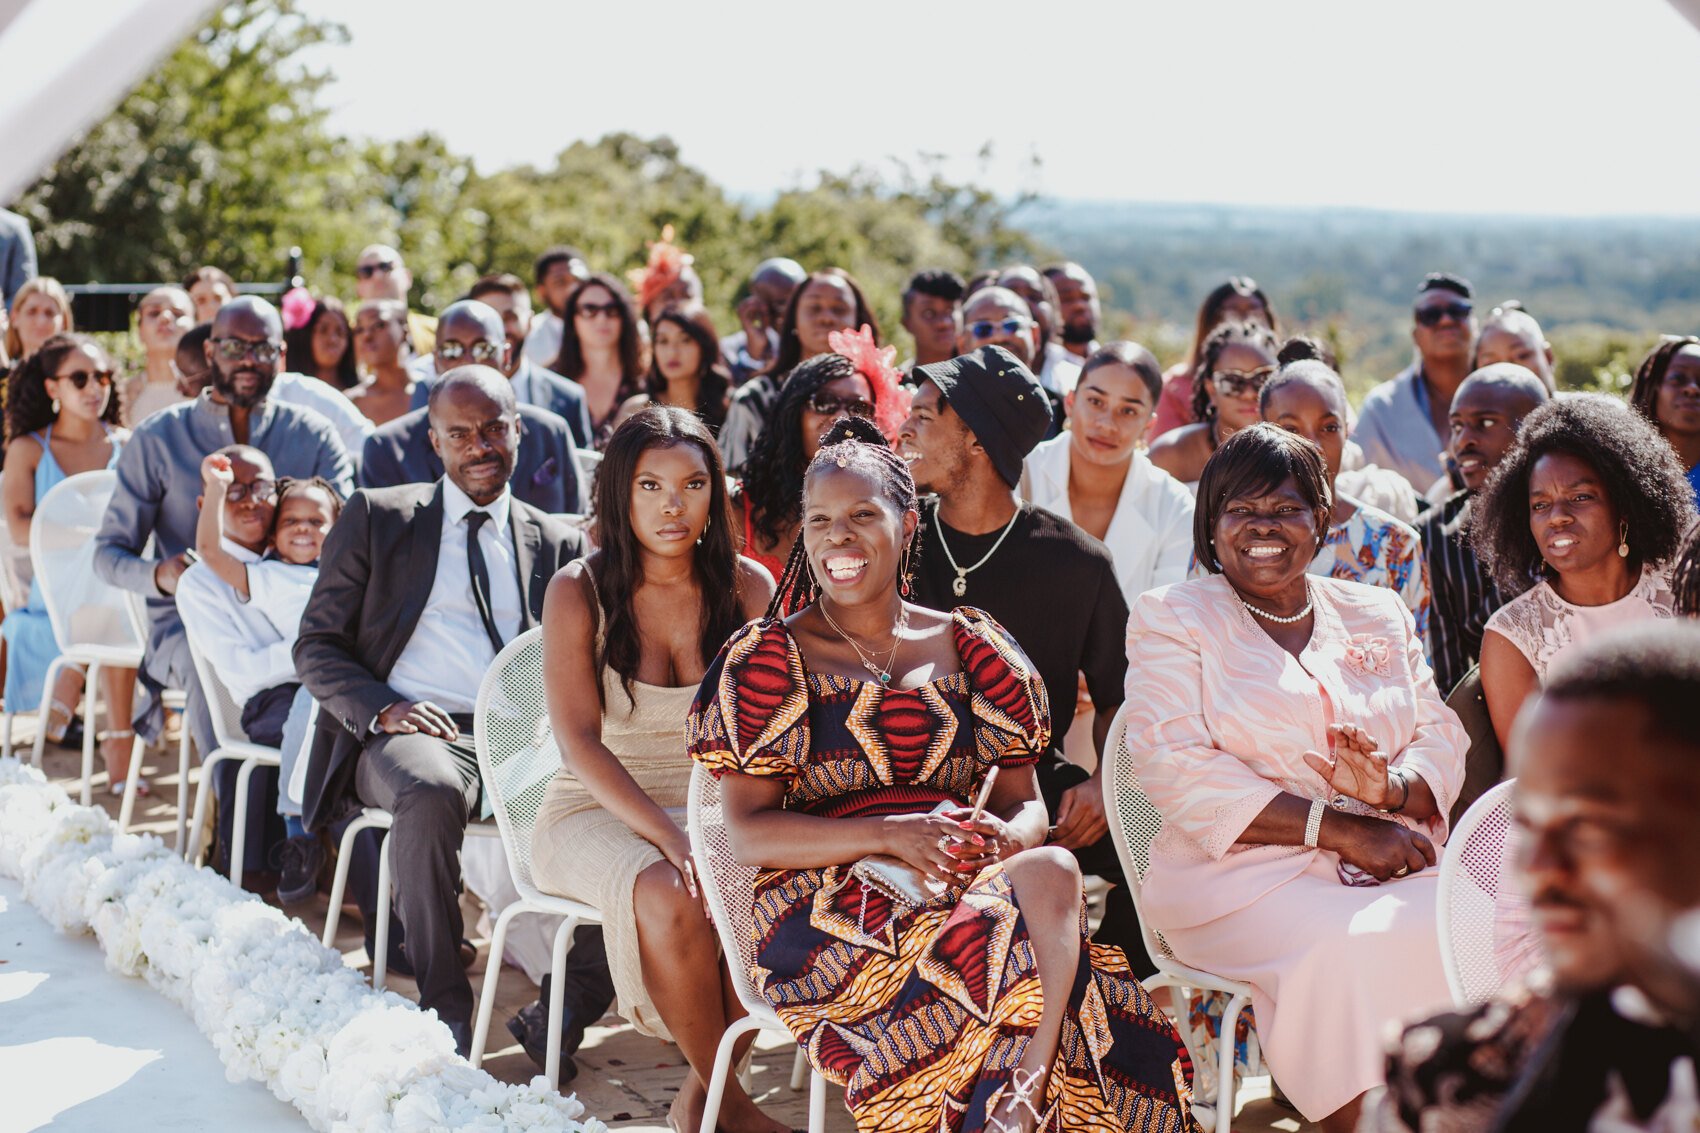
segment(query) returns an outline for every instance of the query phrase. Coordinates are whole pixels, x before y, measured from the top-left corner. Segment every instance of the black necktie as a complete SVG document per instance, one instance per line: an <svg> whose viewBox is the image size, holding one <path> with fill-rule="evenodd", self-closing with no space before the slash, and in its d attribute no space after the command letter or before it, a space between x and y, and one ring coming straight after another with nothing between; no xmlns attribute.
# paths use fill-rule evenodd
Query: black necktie
<svg viewBox="0 0 1700 1133"><path fill-rule="evenodd" d="M490 581L489 574L478 536L481 526L492 517L486 511L474 510L467 514L467 556L474 598L481 619L494 650L499 653L505 645L494 620L490 597Z"/></svg>

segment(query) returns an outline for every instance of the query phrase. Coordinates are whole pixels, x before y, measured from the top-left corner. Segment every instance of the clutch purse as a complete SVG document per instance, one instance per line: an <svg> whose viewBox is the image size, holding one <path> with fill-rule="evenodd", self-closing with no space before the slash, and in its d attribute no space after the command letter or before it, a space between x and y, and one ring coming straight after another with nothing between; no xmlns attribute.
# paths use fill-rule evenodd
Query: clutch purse
<svg viewBox="0 0 1700 1133"><path fill-rule="evenodd" d="M850 876L870 888L882 894L905 913L913 911L944 894L949 889L946 882L929 876L918 868L892 855L874 854L858 860L850 869ZM928 813L937 814L954 809L958 804L944 800Z"/></svg>

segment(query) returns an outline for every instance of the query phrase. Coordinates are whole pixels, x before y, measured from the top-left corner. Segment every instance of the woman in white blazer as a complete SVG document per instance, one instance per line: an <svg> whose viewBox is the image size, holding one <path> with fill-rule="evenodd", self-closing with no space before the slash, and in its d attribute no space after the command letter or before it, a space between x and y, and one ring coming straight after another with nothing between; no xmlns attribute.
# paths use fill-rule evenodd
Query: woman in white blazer
<svg viewBox="0 0 1700 1133"><path fill-rule="evenodd" d="M1086 360L1074 391L1066 400L1071 425L1062 435L1042 443L1026 459L1020 492L1025 499L1071 521L1104 542L1112 553L1117 577L1129 606L1144 591L1184 579L1192 550L1193 496L1181 482L1152 464L1139 448L1161 392L1161 371L1152 353L1134 342L1122 341L1105 345Z"/></svg>

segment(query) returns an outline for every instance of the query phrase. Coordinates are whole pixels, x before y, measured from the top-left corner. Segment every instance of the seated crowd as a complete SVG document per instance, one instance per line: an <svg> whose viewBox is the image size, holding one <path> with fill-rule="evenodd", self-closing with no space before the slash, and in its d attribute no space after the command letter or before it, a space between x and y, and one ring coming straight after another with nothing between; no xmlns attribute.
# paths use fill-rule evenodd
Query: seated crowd
<svg viewBox="0 0 1700 1133"><path fill-rule="evenodd" d="M1134 341L1101 342L1098 288L1080 264L915 274L901 300L912 353L900 368L860 285L843 269L769 258L750 274L734 335L719 336L691 261L666 233L627 284L567 247L537 257L533 283L493 272L432 318L408 309L411 276L396 249L374 243L356 259L357 303L321 297L276 308L210 266L142 297L135 327L145 366L123 379L98 341L76 333L65 288L37 277L12 297L5 343L4 521L19 548L47 491L71 475L111 468L117 484L94 542L94 574L145 599L150 629L141 668L103 671L110 727L98 737L113 791L169 721L164 692L187 693L182 723L201 754L216 747L202 671L217 671L249 738L281 751L248 792L242 882L292 908L317 902L331 847L362 806L393 815L390 956L467 1052L475 1013L460 892L474 877L467 827L491 815L474 743L479 686L507 643L539 627L555 767L527 851L537 885L600 911L573 939L554 1020L549 985L508 1027L540 1064L554 1027L568 1058L610 1006L640 1032L677 1043L688 1065L670 1122L698 1129L720 1038L741 1013L704 901L683 811L695 766L718 778L733 858L758 871L753 892L727 893L755 923L754 983L865 1130L1190 1129L1209 1105L1221 1003L1146 994L1148 923L1180 962L1249 985L1257 1044L1284 1100L1324 1129L1666 1128L1693 1110L1700 1015L1700 752L1692 709L1700 684L1700 337L1667 337L1644 361L1626 400L1554 389L1552 350L1530 312L1507 302L1479 323L1468 281L1432 273L1415 292L1412 365L1354 406L1326 345L1283 334L1269 295L1238 276L1204 299L1188 359L1167 371ZM1529 899L1501 928L1535 960L1491 1002L1451 1015L1436 875L1454 825L1485 788L1517 776L1510 870ZM41 708L47 738L74 744L84 674L63 666L47 608L34 584L4 620L7 708ZM1136 879L1105 784L1119 747L1163 824ZM719 1129L781 1130L732 1079L719 1106ZM215 864L232 855L237 764L217 769ZM369 841L356 876L370 950L376 917ZM1104 886L1094 923L1085 918L1087 874Z"/></svg>

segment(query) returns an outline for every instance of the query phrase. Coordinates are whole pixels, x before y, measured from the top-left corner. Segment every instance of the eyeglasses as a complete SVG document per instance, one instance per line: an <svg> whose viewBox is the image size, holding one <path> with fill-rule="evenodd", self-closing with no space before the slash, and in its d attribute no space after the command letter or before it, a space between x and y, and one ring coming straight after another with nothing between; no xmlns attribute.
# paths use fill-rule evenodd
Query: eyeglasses
<svg viewBox="0 0 1700 1133"><path fill-rule="evenodd" d="M1465 302L1454 302L1446 304L1439 304L1417 309L1414 313L1415 321L1426 327L1437 327L1446 317L1457 323L1464 323L1473 313L1473 305Z"/></svg>
<svg viewBox="0 0 1700 1133"><path fill-rule="evenodd" d="M229 501L238 503L251 499L257 502L268 502L276 498L277 482L271 479L258 478L250 482L234 482L227 489L226 496Z"/></svg>
<svg viewBox="0 0 1700 1133"><path fill-rule="evenodd" d="M835 417L842 413L857 417L872 418L874 414L874 406L868 400L858 397L849 397L843 398L827 393L818 391L810 397L809 406L812 411L822 416Z"/></svg>
<svg viewBox="0 0 1700 1133"><path fill-rule="evenodd" d="M575 314L588 318L597 318L601 317L618 318L621 313L621 306L617 303L602 304L582 303L576 309Z"/></svg>
<svg viewBox="0 0 1700 1133"><path fill-rule="evenodd" d="M1226 370L1217 370L1212 373L1211 379L1217 390L1225 396L1240 397L1249 397L1258 394L1270 376L1274 374L1277 368L1273 364L1250 371Z"/></svg>
<svg viewBox="0 0 1700 1133"><path fill-rule="evenodd" d="M383 260L357 266L356 273L360 279L369 279L378 273L388 274L396 270L398 265L396 261Z"/></svg>
<svg viewBox="0 0 1700 1133"><path fill-rule="evenodd" d="M232 337L223 337L210 339L217 354L226 361L235 362L249 356L263 364L275 361L281 353L281 346L270 340L249 340Z"/></svg>
<svg viewBox="0 0 1700 1133"><path fill-rule="evenodd" d="M451 341L438 343L436 350L439 357L445 361L456 361L469 354L476 363L489 363L499 355L502 346L487 340L480 340L469 345Z"/></svg>
<svg viewBox="0 0 1700 1133"><path fill-rule="evenodd" d="M111 387L114 377L114 371L110 370L92 371L79 371L55 375L56 379L62 381L68 381L79 391L85 389L91 380L103 387Z"/></svg>
<svg viewBox="0 0 1700 1133"><path fill-rule="evenodd" d="M1017 316L1010 316L1000 321L982 320L971 323L966 328L971 336L977 339L988 339L1002 335L1014 335L1019 333L1031 324L1031 320Z"/></svg>

